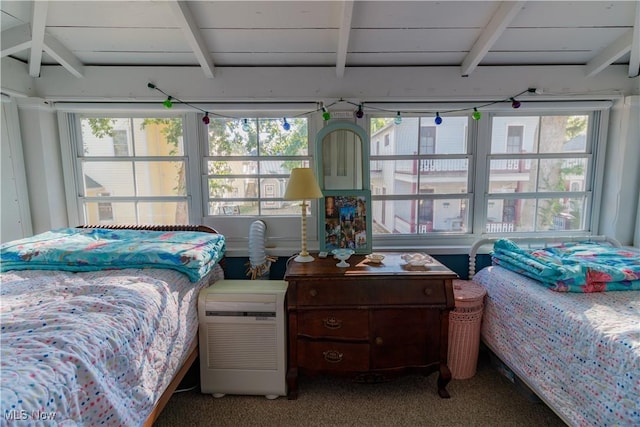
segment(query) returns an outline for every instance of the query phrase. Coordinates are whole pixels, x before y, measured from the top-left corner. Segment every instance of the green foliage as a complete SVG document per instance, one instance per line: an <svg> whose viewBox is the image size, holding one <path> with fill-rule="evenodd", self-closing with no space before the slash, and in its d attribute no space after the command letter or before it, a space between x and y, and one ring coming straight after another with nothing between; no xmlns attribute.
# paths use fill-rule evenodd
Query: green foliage
<svg viewBox="0 0 640 427"><path fill-rule="evenodd" d="M105 118L87 118L88 122L94 136L101 139L105 137L113 137L113 128L115 123L115 119Z"/></svg>
<svg viewBox="0 0 640 427"><path fill-rule="evenodd" d="M569 116L567 119L566 132L566 136L567 140L570 140L581 134L586 133L587 128L588 116Z"/></svg>

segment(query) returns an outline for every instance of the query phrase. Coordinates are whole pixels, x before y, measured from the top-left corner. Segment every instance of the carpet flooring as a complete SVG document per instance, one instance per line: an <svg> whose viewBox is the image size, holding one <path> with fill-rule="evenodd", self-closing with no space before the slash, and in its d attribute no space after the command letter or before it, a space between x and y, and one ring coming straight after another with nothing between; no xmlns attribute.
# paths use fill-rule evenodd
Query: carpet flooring
<svg viewBox="0 0 640 427"><path fill-rule="evenodd" d="M542 402L503 376L491 362L488 354L481 351L476 376L466 380L452 380L447 387L451 395L451 399L441 399L436 392L437 372L428 376L406 375L385 383L363 384L329 376L301 377L299 381L299 395L297 400L288 400L285 396L271 401L262 396L228 395L218 399L200 393L199 388L174 394L154 426L160 427L179 426L255 426L259 427L284 426L355 426L379 427L416 426L515 426L522 427L565 426L564 422Z"/></svg>

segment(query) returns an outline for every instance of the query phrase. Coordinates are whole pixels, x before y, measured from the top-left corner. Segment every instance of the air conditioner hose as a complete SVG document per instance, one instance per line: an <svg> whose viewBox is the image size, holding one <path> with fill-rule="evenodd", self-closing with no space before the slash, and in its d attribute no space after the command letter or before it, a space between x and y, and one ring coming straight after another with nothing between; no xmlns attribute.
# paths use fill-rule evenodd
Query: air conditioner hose
<svg viewBox="0 0 640 427"><path fill-rule="evenodd" d="M249 232L249 258L247 274L252 280L261 279L268 279L271 263L277 259L267 255L265 250L266 240L266 223L261 220L256 220L251 224Z"/></svg>

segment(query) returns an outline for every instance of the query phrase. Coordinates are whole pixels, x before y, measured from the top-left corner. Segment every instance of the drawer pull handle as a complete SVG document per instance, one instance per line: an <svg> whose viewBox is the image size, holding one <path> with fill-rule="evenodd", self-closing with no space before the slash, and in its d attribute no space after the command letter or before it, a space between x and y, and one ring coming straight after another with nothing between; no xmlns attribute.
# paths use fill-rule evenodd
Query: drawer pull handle
<svg viewBox="0 0 640 427"><path fill-rule="evenodd" d="M323 356L326 361L330 363L339 363L342 361L343 357L343 353L339 352L335 350L328 350L323 352Z"/></svg>
<svg viewBox="0 0 640 427"><path fill-rule="evenodd" d="M427 295L431 295L432 293L432 289L427 287L427 288L424 289L424 294Z"/></svg>
<svg viewBox="0 0 640 427"><path fill-rule="evenodd" d="M375 341L376 345L382 345L384 342L382 337L376 337Z"/></svg>
<svg viewBox="0 0 640 427"><path fill-rule="evenodd" d="M318 294L317 290L313 289L311 290L309 291L311 292L309 292L312 297L318 296L316 295Z"/></svg>
<svg viewBox="0 0 640 427"><path fill-rule="evenodd" d="M336 317L329 317L331 318L327 318L323 319L323 324L325 328L335 330L335 329L339 329L342 327L343 321L335 318Z"/></svg>

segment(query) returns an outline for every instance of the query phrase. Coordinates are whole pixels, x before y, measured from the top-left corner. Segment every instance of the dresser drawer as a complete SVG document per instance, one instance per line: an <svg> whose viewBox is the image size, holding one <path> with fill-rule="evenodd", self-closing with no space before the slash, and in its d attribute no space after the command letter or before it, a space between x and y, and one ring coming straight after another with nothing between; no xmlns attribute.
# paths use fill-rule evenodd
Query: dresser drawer
<svg viewBox="0 0 640 427"><path fill-rule="evenodd" d="M344 339L363 340L368 340L369 322L369 311L361 309L341 310L337 309L335 310L302 310L298 312L298 335L315 338L328 337L328 338L339 337Z"/></svg>
<svg viewBox="0 0 640 427"><path fill-rule="evenodd" d="M298 306L353 305L379 305L410 304L446 305L445 279L404 279L396 278L384 280L363 280L346 278L341 280L325 281L306 281L297 283L296 292Z"/></svg>
<svg viewBox="0 0 640 427"><path fill-rule="evenodd" d="M312 370L323 371L367 371L369 368L370 346L368 344L348 343L324 341L314 341L298 340L297 346L298 354L298 366Z"/></svg>

